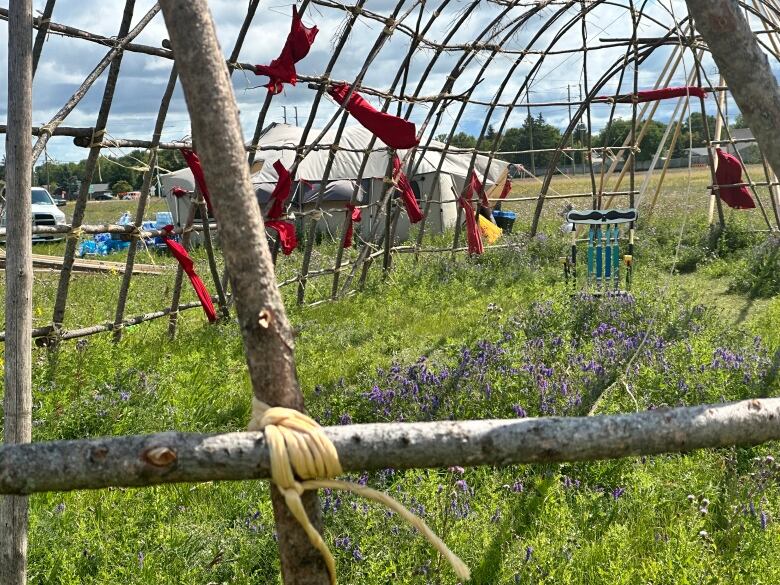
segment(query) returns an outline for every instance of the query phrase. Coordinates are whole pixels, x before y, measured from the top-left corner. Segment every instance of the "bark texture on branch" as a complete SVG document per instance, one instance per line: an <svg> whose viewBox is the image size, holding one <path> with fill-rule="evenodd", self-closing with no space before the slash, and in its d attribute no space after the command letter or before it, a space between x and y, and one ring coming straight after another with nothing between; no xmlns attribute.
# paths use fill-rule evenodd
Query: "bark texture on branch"
<svg viewBox="0 0 780 585"><path fill-rule="evenodd" d="M334 443L345 471L466 466L597 460L731 446L749 446L780 438L780 398L649 411L633 414L586 417L559 417L504 420L451 421L418 423L386 423L328 427L324 432ZM104 488L110 486L142 486L162 483L269 478L268 450L262 433L241 432L216 435L172 433L70 441L42 442L0 448L0 493L25 493Z"/></svg>
<svg viewBox="0 0 780 585"><path fill-rule="evenodd" d="M31 193L32 62L32 0L14 0L10 9L8 47L8 87L14 90L8 92L8 132L6 136L7 202L6 291L5 295L6 339L4 369L4 443L9 444L28 443L31 439L31 412L32 408L31 379L32 286L33 282L31 218ZM0 498L0 582L4 585L24 585L26 578L28 507L27 497L11 496Z"/></svg>
<svg viewBox="0 0 780 585"><path fill-rule="evenodd" d="M780 91L766 55L759 44L736 0L686 0L689 12L694 21L696 28L706 42L722 76L725 80L739 108L775 173L780 173L780 136L777 132L777 122L780 118Z"/></svg>
<svg viewBox="0 0 780 585"><path fill-rule="evenodd" d="M297 379L293 351L293 336L276 283L274 269L267 243L260 209L250 180L237 108L225 60L218 43L212 19L205 0L163 0L160 4L163 12L192 123L193 142L197 145L221 233L226 268L229 273L250 376L255 396L267 404L305 410ZM306 584L324 584L329 582L328 572L318 551L312 547L304 531L289 512L280 494L274 488L271 492L278 532L282 571L285 583ZM322 529L317 493L308 493L302 498L314 527Z"/></svg>

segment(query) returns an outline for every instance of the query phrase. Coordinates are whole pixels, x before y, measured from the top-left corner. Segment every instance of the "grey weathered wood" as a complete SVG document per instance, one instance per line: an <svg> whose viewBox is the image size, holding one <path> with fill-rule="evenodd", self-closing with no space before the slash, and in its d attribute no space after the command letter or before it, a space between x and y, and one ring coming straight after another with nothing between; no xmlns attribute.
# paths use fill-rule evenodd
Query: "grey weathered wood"
<svg viewBox="0 0 780 585"><path fill-rule="evenodd" d="M64 321L73 263L75 259L76 248L78 241L74 238L70 238L66 242L61 271L55 300L52 320L55 328L60 328ZM85 165L83 178L73 212L72 221L73 226L80 226L83 221L89 196L89 190L102 148L97 144L90 149ZM120 70L123 52L118 51L110 64L102 99L95 126L95 131L99 136L105 131ZM123 38L127 36L130 28L136 0L125 0L125 6L119 29L118 38Z"/></svg>
<svg viewBox="0 0 780 585"><path fill-rule="evenodd" d="M54 22L46 22L46 14L48 4L43 13L42 17L35 17L32 25L40 31L42 30L67 37L84 40L105 46L112 47L116 46L117 39L93 33L73 27ZM172 53L169 49L133 43L126 43L123 49L129 52L133 52L155 56L169 59L173 58ZM6 19L8 10L4 8L0 8L0 19ZM53 5L53 0L49 0ZM154 12L158 12L157 7Z"/></svg>
<svg viewBox="0 0 780 585"><path fill-rule="evenodd" d="M137 206L134 224L136 228L140 228L143 222L146 206L157 164L157 150L172 96L178 77L174 63L169 75L169 79L163 95L155 124L150 151L148 168L144 174L140 197ZM132 271L137 250L138 236L134 234L131 239L131 244L128 250L124 275L120 287L115 316L114 342L120 342L122 335L122 328L118 326L122 323L132 277Z"/></svg>
<svg viewBox="0 0 780 585"><path fill-rule="evenodd" d="M780 136L777 132L777 122L780 118L780 90L766 55L762 50L736 0L686 0L689 11L699 32L706 42L722 76L726 81L738 106L775 173L780 172Z"/></svg>
<svg viewBox="0 0 780 585"><path fill-rule="evenodd" d="M304 410L303 396L299 388L295 369L293 336L275 280L275 276L260 209L251 184L236 104L225 63L205 0L162 0L161 6L169 34L192 122L193 141L197 144L206 180L213 195L213 206L221 231L221 239L226 265L230 278L250 376L255 396L268 404ZM320 555L311 545L303 530L289 512L281 495L274 488L272 498L278 532L282 572L286 584L329 583L328 572ZM314 526L321 530L322 524L317 493L304 494L304 505Z"/></svg>
<svg viewBox="0 0 780 585"><path fill-rule="evenodd" d="M8 87L14 90L8 92L8 132L6 136L6 180L7 206L6 281L5 310L7 333L4 361L4 442L8 445L31 442L31 412L32 408L31 377L32 287L33 282L31 221L31 197L32 57L32 0L15 0L10 6L8 48ZM4 585L24 585L26 580L28 512L27 497L11 496L0 498L0 582Z"/></svg>
<svg viewBox="0 0 780 585"><path fill-rule="evenodd" d="M47 0L47 1L41 16L38 20L37 31L34 43L33 52L32 71L34 76L36 71L40 56L47 34L49 30L50 22L56 0Z"/></svg>
<svg viewBox="0 0 780 585"><path fill-rule="evenodd" d="M731 446L749 446L780 438L780 399L774 398L722 404L655 410L629 414L587 417L562 417L410 423L384 423L327 427L324 432L335 444L344 472L396 468L438 468L450 466L502 465L610 459ZM268 450L262 433L243 432L214 435L169 432L149 435L35 443L0 448L0 493L25 493L103 488L110 486L142 486L162 483L267 478L270 472Z"/></svg>
<svg viewBox="0 0 780 585"><path fill-rule="evenodd" d="M71 97L45 126L40 129L39 138L33 146L32 160L34 164L42 153L51 135L56 133L58 127L67 116L78 104L95 82L118 54L124 50L131 40L138 36L159 11L159 5L155 4L140 20L132 30L123 38L112 42L113 47L103 58L90 73L81 85Z"/></svg>
<svg viewBox="0 0 780 585"><path fill-rule="evenodd" d="M58 340L66 340L79 338L93 335L104 332L114 331L118 328L125 328L163 317L169 314L171 310L169 306L164 309L131 317L124 319L119 325L111 321L76 329L61 331ZM50 336L54 329L52 325L32 329L32 339ZM177 312L201 307L200 301L194 301L189 303L178 305ZM6 332L0 330L0 342L5 341ZM212 297L212 301L216 301L216 297Z"/></svg>

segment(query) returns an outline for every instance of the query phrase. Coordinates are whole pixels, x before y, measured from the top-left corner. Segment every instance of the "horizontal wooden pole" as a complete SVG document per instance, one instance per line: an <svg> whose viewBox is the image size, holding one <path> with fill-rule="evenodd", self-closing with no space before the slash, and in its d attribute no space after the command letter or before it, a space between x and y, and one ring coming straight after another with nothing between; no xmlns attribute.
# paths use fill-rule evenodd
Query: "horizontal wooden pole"
<svg viewBox="0 0 780 585"><path fill-rule="evenodd" d="M77 230L80 234L91 235L103 233L132 235L134 229L134 225L104 224L96 224L92 225L83 225ZM73 229L71 225L65 224L52 226L32 226L32 235L62 235L69 234ZM155 229L156 230L139 230L138 236L142 238L154 237L170 234L167 231ZM203 231L203 225L198 223L192 226L192 231ZM172 233L179 234L183 233L185 228L174 228ZM217 229L217 224L210 221L209 225L211 230ZM6 236L6 228L0 228L0 237Z"/></svg>
<svg viewBox="0 0 780 585"><path fill-rule="evenodd" d="M324 430L335 445L344 471L368 471L389 468L439 468L456 465L467 466L598 460L730 446L749 446L780 438L780 399L756 399L732 403L658 410L610 416L533 418L508 420L450 421L418 423L385 423L329 427ZM0 494L12 494L139 486L167 483L269 478L269 452L262 433L241 432L216 435L167 432L157 434L0 446Z"/></svg>
<svg viewBox="0 0 780 585"><path fill-rule="evenodd" d="M43 23L41 17L35 17L33 23L34 28L39 29L45 25L48 33L58 34L63 36L80 39L110 47L114 47L117 43L117 39L103 36L62 24L54 22L47 22ZM124 47L124 51L141 53L165 58L169 59L173 58L172 53L169 49L156 47L134 43L129 43ZM8 9L4 8L0 8L0 19L8 20Z"/></svg>
<svg viewBox="0 0 780 585"><path fill-rule="evenodd" d="M164 317L171 313L170 307L161 310L132 317L126 319L118 326L112 321L107 321L103 323L76 329L61 331L58 337L61 340L67 340L90 336L99 333L113 331L119 328L125 328ZM32 339L50 337L54 332L54 327L50 325L32 329ZM180 304L178 308L178 312L192 309L202 306L198 300L184 304ZM5 341L6 331L0 331L0 343ZM217 301L216 297L212 295L212 302Z"/></svg>
<svg viewBox="0 0 780 585"><path fill-rule="evenodd" d="M94 128L90 127L78 127L58 126L52 130L51 134L54 136L91 137L94 132ZM41 127L37 126L32 126L32 135L37 136L41 135ZM3 124L0 124L0 134L5 134L7 130L7 126Z"/></svg>

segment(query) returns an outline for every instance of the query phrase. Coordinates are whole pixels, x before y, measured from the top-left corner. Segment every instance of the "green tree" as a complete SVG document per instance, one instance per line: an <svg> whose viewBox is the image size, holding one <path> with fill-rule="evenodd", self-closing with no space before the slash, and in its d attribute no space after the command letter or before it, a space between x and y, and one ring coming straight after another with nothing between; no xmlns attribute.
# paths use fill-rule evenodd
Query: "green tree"
<svg viewBox="0 0 780 585"><path fill-rule="evenodd" d="M692 112L688 120L684 122L681 131L680 141L682 150L690 147L696 148L706 146L707 138L701 112ZM709 135L714 137L715 129L715 116L711 115L707 115L707 125L709 129Z"/></svg>
<svg viewBox="0 0 780 585"><path fill-rule="evenodd" d="M631 131L631 120L617 118L594 137L593 144L600 147L607 146L615 148L621 147L629 136ZM653 120L649 122L645 135L642 140L638 145L640 149L636 160L645 161L652 159L660 144L667 126L664 123Z"/></svg>
<svg viewBox="0 0 780 585"><path fill-rule="evenodd" d="M500 150L513 153L502 157L508 161L531 168L531 154L517 152L530 150L533 143L533 150L544 149L553 149L559 146L561 138L561 133L559 129L547 123L541 114L537 118L527 117L521 127L509 128L504 133L501 140ZM533 163L538 167L544 167L551 161L552 153L535 153Z"/></svg>
<svg viewBox="0 0 780 585"><path fill-rule="evenodd" d="M747 123L744 119L743 113L739 113L736 117L731 125L732 129L740 129L749 127Z"/></svg>
<svg viewBox="0 0 780 585"><path fill-rule="evenodd" d="M453 135L450 145L459 148L476 148L476 138L462 131ZM447 134L440 134L435 138L440 142L446 143L449 135Z"/></svg>
<svg viewBox="0 0 780 585"><path fill-rule="evenodd" d="M114 182L111 188L114 195L125 192L132 191L134 190L131 184L125 180L121 180Z"/></svg>

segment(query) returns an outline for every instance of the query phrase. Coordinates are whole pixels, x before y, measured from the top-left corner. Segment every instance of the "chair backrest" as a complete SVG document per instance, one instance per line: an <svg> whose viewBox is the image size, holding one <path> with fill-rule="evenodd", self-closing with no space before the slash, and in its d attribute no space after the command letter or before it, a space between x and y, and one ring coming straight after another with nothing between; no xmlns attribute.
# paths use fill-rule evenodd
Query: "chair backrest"
<svg viewBox="0 0 780 585"><path fill-rule="evenodd" d="M567 214L567 220L572 226L572 235L571 256L565 264L565 273L567 278L572 275L576 283L577 237L577 225L588 225L587 250L587 273L586 284L590 286L595 285L597 289L618 289L620 285L620 265L622 260L626 267L626 287L630 286L631 274L633 263L634 223L637 219L637 210L633 208L605 209L570 210ZM621 259L621 228L622 224L628 224L628 236L626 252Z"/></svg>

